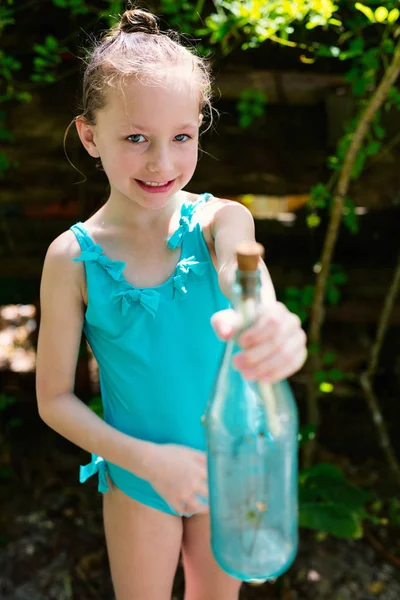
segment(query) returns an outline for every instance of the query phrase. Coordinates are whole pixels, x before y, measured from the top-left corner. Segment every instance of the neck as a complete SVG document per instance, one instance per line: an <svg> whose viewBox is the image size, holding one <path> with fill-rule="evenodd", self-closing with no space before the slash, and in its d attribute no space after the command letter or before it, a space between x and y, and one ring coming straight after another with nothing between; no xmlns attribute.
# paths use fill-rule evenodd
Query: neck
<svg viewBox="0 0 400 600"><path fill-rule="evenodd" d="M155 209L147 208L121 194L112 191L109 198L103 207L99 210L99 215L104 222L115 225L123 225L127 227L153 230L159 226L162 227L171 220L183 203L187 198L187 193L181 190L169 199L165 205Z"/></svg>

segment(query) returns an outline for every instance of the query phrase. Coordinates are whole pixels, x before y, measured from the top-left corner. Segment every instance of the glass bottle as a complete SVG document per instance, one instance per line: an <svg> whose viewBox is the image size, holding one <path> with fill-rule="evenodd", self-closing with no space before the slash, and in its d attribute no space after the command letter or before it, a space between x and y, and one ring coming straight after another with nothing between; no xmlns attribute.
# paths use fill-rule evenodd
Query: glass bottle
<svg viewBox="0 0 400 600"><path fill-rule="evenodd" d="M238 336L257 319L261 308L259 261L264 252L264 247L255 242L244 242L237 247L238 266L232 301L242 324L234 337L228 341L204 419L207 444L209 495L212 551L218 564L229 574L243 581L263 581L277 577L287 570L295 558L298 542L298 484L297 480L298 426L297 408L290 386L286 380L272 384L245 380L232 364L234 355L241 350L238 344Z"/></svg>

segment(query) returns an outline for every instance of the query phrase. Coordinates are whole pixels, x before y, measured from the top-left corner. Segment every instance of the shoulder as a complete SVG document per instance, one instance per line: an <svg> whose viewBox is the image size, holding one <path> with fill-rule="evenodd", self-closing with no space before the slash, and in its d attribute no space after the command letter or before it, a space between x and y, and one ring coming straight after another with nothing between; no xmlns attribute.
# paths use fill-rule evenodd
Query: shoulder
<svg viewBox="0 0 400 600"><path fill-rule="evenodd" d="M81 249L75 235L71 230L67 230L59 235L57 238L52 241L47 250L44 262L42 278L42 286L51 286L58 285L71 291L74 289L82 293L84 280L85 280L83 264L72 259L79 257L81 253Z"/></svg>
<svg viewBox="0 0 400 600"><path fill-rule="evenodd" d="M232 221L244 219L247 223L253 223L254 221L252 214L244 205L234 200L226 198L222 198L215 196L211 196L201 207L202 219L203 225L213 229L216 223L220 223L226 220ZM191 197L190 201L195 203L200 196L195 194L190 194Z"/></svg>
<svg viewBox="0 0 400 600"><path fill-rule="evenodd" d="M77 239L75 235L70 229L62 233L56 238L52 242L48 248L46 255L46 260L61 262L71 262L73 258L79 257L81 250Z"/></svg>
<svg viewBox="0 0 400 600"><path fill-rule="evenodd" d="M208 217L208 227L213 238L215 238L217 231L225 227L233 229L248 229L253 230L254 226L254 219L247 207L237 201L225 198L212 197L205 205L205 210Z"/></svg>

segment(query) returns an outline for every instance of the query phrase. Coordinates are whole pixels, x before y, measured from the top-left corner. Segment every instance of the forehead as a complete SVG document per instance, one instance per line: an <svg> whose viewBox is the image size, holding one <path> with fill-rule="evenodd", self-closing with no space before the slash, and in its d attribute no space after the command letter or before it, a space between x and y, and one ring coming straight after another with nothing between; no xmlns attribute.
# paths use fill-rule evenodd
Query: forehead
<svg viewBox="0 0 400 600"><path fill-rule="evenodd" d="M180 78L174 81L166 80L161 83L149 84L131 78L119 83L114 87L110 87L107 93L107 101L105 107L99 112L98 121L112 120L114 125L127 126L131 123L140 124L152 128L173 126L177 122L182 123L188 121L197 122L200 110L199 94L192 84L184 78Z"/></svg>

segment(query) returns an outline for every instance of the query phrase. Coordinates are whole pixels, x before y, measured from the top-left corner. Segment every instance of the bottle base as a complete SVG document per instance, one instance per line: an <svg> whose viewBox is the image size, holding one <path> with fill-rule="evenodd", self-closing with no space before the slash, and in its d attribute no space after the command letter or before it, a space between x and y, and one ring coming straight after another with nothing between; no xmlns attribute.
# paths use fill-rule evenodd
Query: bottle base
<svg viewBox="0 0 400 600"><path fill-rule="evenodd" d="M281 534L274 530L263 530L258 532L257 538L257 542L252 549L251 556L257 557L257 563L249 560L248 566L242 562L235 565L228 559L219 552L212 540L211 543L213 555L219 565L225 572L239 580L257 585L261 585L267 581L276 579L286 571L287 571L294 561L297 553L297 544L291 544L281 536ZM243 548L238 548L237 552L233 552L234 541L232 539L229 549L229 556L243 556ZM248 535L255 535L251 530Z"/></svg>

